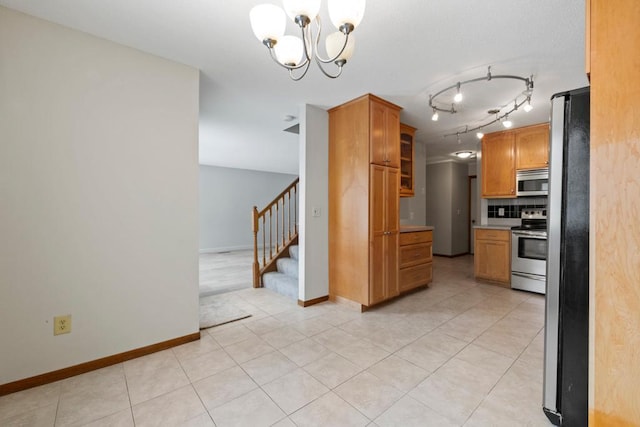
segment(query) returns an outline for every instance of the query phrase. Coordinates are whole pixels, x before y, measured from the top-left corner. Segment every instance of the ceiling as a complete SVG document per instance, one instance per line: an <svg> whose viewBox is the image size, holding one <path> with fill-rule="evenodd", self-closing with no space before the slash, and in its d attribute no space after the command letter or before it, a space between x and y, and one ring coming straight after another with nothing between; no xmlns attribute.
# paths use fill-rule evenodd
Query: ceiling
<svg viewBox="0 0 640 427"><path fill-rule="evenodd" d="M201 69L200 110L200 164L298 174L298 136L283 130L296 122L284 121L287 115L297 116L300 105L308 104L328 109L366 93L372 93L403 107L402 121L418 128L416 141L425 145L428 160L450 159L453 152L467 149L476 150L479 142L473 134L443 138L443 134L457 131L490 118L487 110L512 103L515 96L525 88L523 83L504 80L477 83L465 86L465 98L456 115L440 114L439 122L433 122L428 107L428 96L458 81L484 76L491 65L493 74L533 75L535 87L532 99L533 111L527 113L519 109L511 118L515 127L547 121L549 117L550 96L554 93L588 85L584 70L584 0L430 0L368 0L363 21L354 33L356 40L355 53L338 79L327 79L313 64L304 80L291 82L286 71L272 62L265 47L254 37L249 23L248 12L254 5L266 2L282 4L272 0L109 0L0 0L1 5ZM326 28L322 34L331 33L324 0L321 13ZM287 33L295 35L297 28L290 22ZM500 129L500 123L487 128L487 132Z"/></svg>

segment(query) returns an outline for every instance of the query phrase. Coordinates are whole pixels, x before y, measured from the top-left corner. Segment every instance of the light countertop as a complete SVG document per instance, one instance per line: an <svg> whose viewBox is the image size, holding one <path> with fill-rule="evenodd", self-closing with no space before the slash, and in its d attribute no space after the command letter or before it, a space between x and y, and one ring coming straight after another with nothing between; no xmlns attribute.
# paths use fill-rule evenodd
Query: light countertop
<svg viewBox="0 0 640 427"><path fill-rule="evenodd" d="M511 230L512 226L508 225L476 225L472 227L475 229L487 229L506 230Z"/></svg>
<svg viewBox="0 0 640 427"><path fill-rule="evenodd" d="M407 225L404 225L400 226L400 233L413 232L427 231L431 231L435 228L432 226L425 226Z"/></svg>

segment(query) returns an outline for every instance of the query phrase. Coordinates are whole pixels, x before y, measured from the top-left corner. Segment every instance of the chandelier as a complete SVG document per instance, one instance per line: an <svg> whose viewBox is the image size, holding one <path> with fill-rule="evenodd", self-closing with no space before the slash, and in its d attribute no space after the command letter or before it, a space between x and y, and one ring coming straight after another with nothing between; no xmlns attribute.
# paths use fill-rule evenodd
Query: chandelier
<svg viewBox="0 0 640 427"><path fill-rule="evenodd" d="M527 77L523 77L511 75L492 75L490 65L485 76L459 82L443 89L433 95L429 95L429 106L433 113L432 120L436 122L439 118L439 112L453 114L457 113L456 104L462 103L463 97L462 87L465 85L485 81L490 81L496 79L512 79L524 81L525 86L525 90L517 94L513 99L513 104L511 108L506 111L502 111L505 107L488 110L488 113L496 117L480 125L474 126L465 125L464 128L454 133L445 134L444 137L453 136L457 136L459 142L461 134L478 131L476 135L480 140L484 135L480 130L485 127L497 122L501 122L505 128L510 128L512 123L508 116L513 113L521 107L527 112L531 111L532 107L530 102L533 91L533 76ZM453 98L454 103L450 107L436 101L439 96L454 89L456 93Z"/></svg>
<svg viewBox="0 0 640 427"><path fill-rule="evenodd" d="M364 13L365 0L328 0L328 9L330 20L338 30L326 37L325 47L328 58L323 58L318 50L321 34L321 22L319 12L321 0L283 0L283 9L271 4L263 4L253 7L250 12L250 21L255 36L268 48L271 58L279 65L288 70L292 80L298 81L306 75L313 59L324 75L330 78L337 78L342 72L343 66L352 57L355 41L352 33L361 21ZM301 37L284 35L286 23L285 12L300 29ZM333 74L326 70L325 66L332 63L338 68Z"/></svg>

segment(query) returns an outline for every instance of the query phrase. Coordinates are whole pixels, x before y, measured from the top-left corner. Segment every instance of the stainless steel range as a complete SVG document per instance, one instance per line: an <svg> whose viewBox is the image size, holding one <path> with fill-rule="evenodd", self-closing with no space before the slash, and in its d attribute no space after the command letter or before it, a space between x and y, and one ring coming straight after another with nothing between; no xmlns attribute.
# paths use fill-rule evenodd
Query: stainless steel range
<svg viewBox="0 0 640 427"><path fill-rule="evenodd" d="M512 227L512 263L511 288L545 294L546 280L547 238L546 210L540 209L528 209L521 212L522 226Z"/></svg>

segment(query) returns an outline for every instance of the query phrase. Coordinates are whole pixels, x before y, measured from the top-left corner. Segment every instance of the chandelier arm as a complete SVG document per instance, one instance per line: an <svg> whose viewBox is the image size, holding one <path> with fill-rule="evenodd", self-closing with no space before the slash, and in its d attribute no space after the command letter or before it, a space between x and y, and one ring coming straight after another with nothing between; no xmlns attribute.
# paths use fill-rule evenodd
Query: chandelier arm
<svg viewBox="0 0 640 427"><path fill-rule="evenodd" d="M343 68L342 64L337 64L338 70L337 74L333 75L327 72L324 68L320 60L316 57L316 62L318 66L318 67L324 75L330 78L334 79L340 76L342 72Z"/></svg>
<svg viewBox="0 0 640 427"><path fill-rule="evenodd" d="M298 81L302 79L306 74L308 71L310 67L311 61L307 60L306 62L306 66L303 72L300 76L296 77L293 75L293 71L295 70L291 69L289 70L289 74L290 78L294 81Z"/></svg>
<svg viewBox="0 0 640 427"><path fill-rule="evenodd" d="M321 35L321 22L319 14L315 19L318 30L317 35L315 39L315 52L314 54L316 61L320 67L320 63L326 64L335 62L342 54L346 48L348 42L350 31L344 32L345 36L345 40L343 45L339 52L333 58L327 59L322 58L319 52L319 43ZM329 78L329 75L325 73Z"/></svg>
<svg viewBox="0 0 640 427"><path fill-rule="evenodd" d="M308 21L299 21L299 26L300 26L303 45L303 50L306 61L310 61L311 57L313 53L313 47L311 43L313 42L311 35L311 25Z"/></svg>

